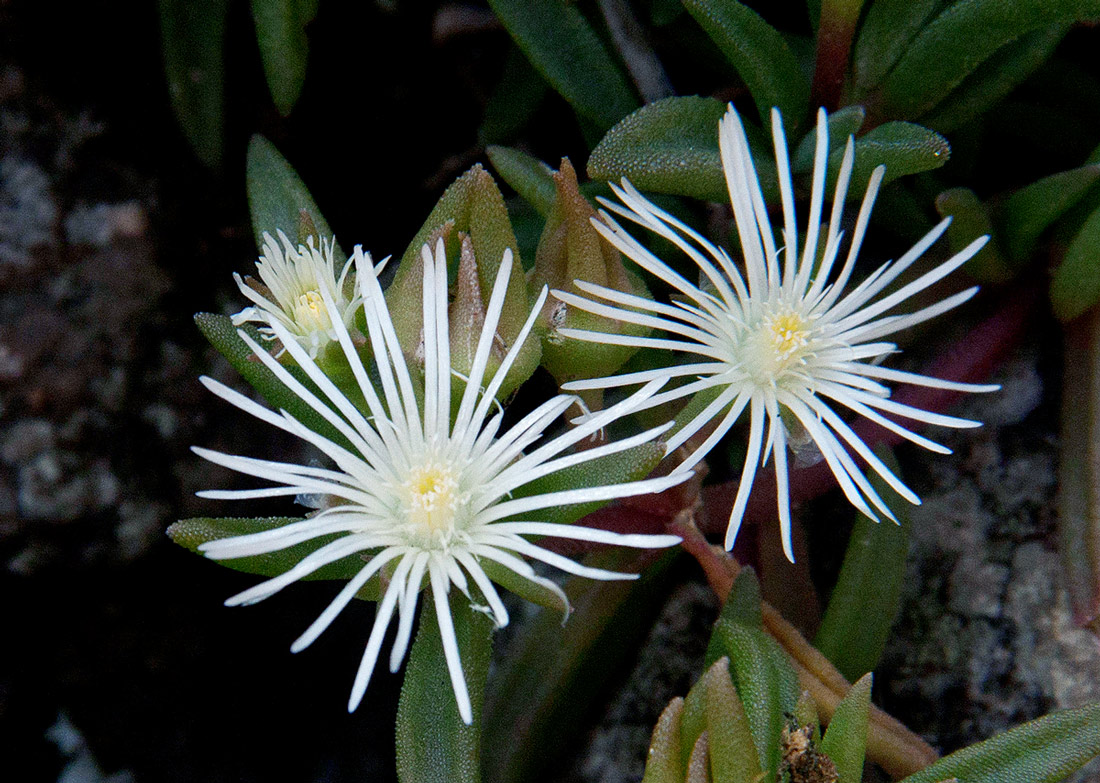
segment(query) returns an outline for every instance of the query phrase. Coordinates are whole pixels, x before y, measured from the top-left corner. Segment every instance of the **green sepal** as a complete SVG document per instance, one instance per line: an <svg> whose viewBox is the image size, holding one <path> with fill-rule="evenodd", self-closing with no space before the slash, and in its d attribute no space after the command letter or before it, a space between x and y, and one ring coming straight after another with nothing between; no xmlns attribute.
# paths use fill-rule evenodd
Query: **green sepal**
<svg viewBox="0 0 1100 783"><path fill-rule="evenodd" d="M969 0L956 3L938 15L908 46L896 66L882 83L882 106L879 117L915 118L935 107L971 73L1002 47L1035 30L1057 24L1074 22L1100 16L1100 0L1087 0Z"/></svg>
<svg viewBox="0 0 1100 783"><path fill-rule="evenodd" d="M899 520L897 526L890 521L877 522L857 513L841 569L813 645L824 654L850 682L875 668L882 654L891 628L899 610L906 569L910 524L910 505L872 471L868 471L872 486ZM898 476L900 472L892 452L883 448L876 450L879 457Z"/></svg>
<svg viewBox="0 0 1100 783"><path fill-rule="evenodd" d="M492 619L484 613L471 608L469 599L456 589L449 596L449 610L454 626L464 678L471 698L473 722L467 726L461 719L452 689L433 597L430 591L423 592L419 627L411 649L400 698L396 726L396 756L398 776L401 783L480 783L482 709L492 646Z"/></svg>
<svg viewBox="0 0 1100 783"><path fill-rule="evenodd" d="M855 105L842 108L828 115L827 120L829 143L828 147L829 151L843 150L849 137L855 135L863 123L866 113L862 106ZM791 158L790 165L793 173L800 174L812 172L813 169L817 139L817 130L815 125L802 139Z"/></svg>
<svg viewBox="0 0 1100 783"><path fill-rule="evenodd" d="M288 116L299 96L305 80L309 46L305 28L316 16L319 0L251 0L251 8L266 79L274 104L282 116Z"/></svg>
<svg viewBox="0 0 1100 783"><path fill-rule="evenodd" d="M570 103L578 114L599 126L601 130L607 129L637 106L637 101L622 71L608 53L588 22L575 6L562 0L544 0L534 3L523 0L490 0L490 5L513 39L542 77Z"/></svg>
<svg viewBox="0 0 1100 783"><path fill-rule="evenodd" d="M315 411L300 397L280 381L273 372L253 356L252 352L238 334L238 329L242 329L261 346L265 343L253 325L246 324L236 328L228 316L208 313L198 313L194 318L199 329L207 339L275 411L286 410L307 428L347 448L352 448L345 437ZM284 365L289 373L323 400L323 395L296 365Z"/></svg>
<svg viewBox="0 0 1100 783"><path fill-rule="evenodd" d="M1062 321L1068 321L1082 314L1100 300L1100 265L1096 262L1100 254L1100 208L1097 208L1086 220L1067 249L1061 263L1054 273L1050 288L1050 297L1055 315Z"/></svg>
<svg viewBox="0 0 1100 783"><path fill-rule="evenodd" d="M181 520L171 525L166 532L174 543L200 555L199 547L206 542L277 529L302 520L290 517L244 518L230 517L217 518L200 517ZM308 555L346 534L335 533L322 536L273 552L253 556L213 560L218 564L237 571L268 577L278 576L288 571ZM362 553L357 553L328 564L302 578L302 581L327 580L350 580L366 565ZM355 596L361 599L375 601L381 597L379 579L376 574Z"/></svg>
<svg viewBox="0 0 1100 783"><path fill-rule="evenodd" d="M158 0L162 49L170 99L174 114L192 148L202 163L215 169L221 166L224 125L224 39L229 7L229 0Z"/></svg>
<svg viewBox="0 0 1100 783"><path fill-rule="evenodd" d="M872 676L869 672L858 680L838 704L819 748L835 763L838 775L837 783L861 783L867 736Z"/></svg>
<svg viewBox="0 0 1100 783"><path fill-rule="evenodd" d="M732 682L729 671L729 660L725 656L714 663L702 677L705 681L706 723L712 780L722 783L754 783L760 779L761 772L752 734L742 702Z"/></svg>
<svg viewBox="0 0 1100 783"><path fill-rule="evenodd" d="M246 164L246 186L254 236L258 248L263 247L263 236L265 232L275 236L277 231L283 231L292 241L297 237L304 242L300 235L304 212L315 229L319 238L327 241L334 234L304 184L295 171L269 140L257 134L252 137L248 146ZM346 257L338 244L334 249L334 256L338 261Z"/></svg>
<svg viewBox="0 0 1100 783"><path fill-rule="evenodd" d="M422 247L443 238L447 254L449 271L453 275L459 263L461 235L470 236L483 303L488 304L499 268L507 248L513 252L513 266L497 330L507 349L511 347L530 313L530 304L517 243L503 198L493 177L478 163L448 187L406 250L385 295L398 339L409 361L415 364L414 353L419 344L423 325L422 294ZM533 331L527 338L498 394L503 400L536 370L541 354L541 338Z"/></svg>
<svg viewBox="0 0 1100 783"><path fill-rule="evenodd" d="M684 783L684 770L680 758L681 729L684 700L679 696L671 700L660 716L651 737L642 783Z"/></svg>
<svg viewBox="0 0 1100 783"><path fill-rule="evenodd" d="M640 444L632 448L568 467L525 484L511 492L512 499L561 491L599 486L610 486L642 479L652 471L665 455L664 444L659 441ZM605 505L607 500L553 507L536 511L539 520L559 524L571 524Z"/></svg>
<svg viewBox="0 0 1100 783"><path fill-rule="evenodd" d="M944 137L929 129L917 124L897 121L881 124L856 140L854 162L847 197L861 199L867 183L874 169L881 164L886 166L883 185L904 176L938 168L946 163L950 154L950 146ZM845 151L841 147L830 154L828 189L834 188Z"/></svg>
<svg viewBox="0 0 1100 783"><path fill-rule="evenodd" d="M765 779L773 779L778 768L780 753L779 738L786 721L785 715L793 710L801 692L796 675L785 652L774 639L761 629L745 622L743 600L728 601L715 625L704 661L708 667L724 655L730 659L730 673L745 709ZM746 579L755 580L755 575L745 569ZM738 590L747 590L743 584Z"/></svg>
<svg viewBox="0 0 1100 783"><path fill-rule="evenodd" d="M854 86L858 95L864 94L883 80L939 5L939 0L876 0L869 5L857 40L852 52L851 65Z"/></svg>
<svg viewBox="0 0 1100 783"><path fill-rule="evenodd" d="M518 149L500 146L491 145L485 148L487 156L501 178L539 213L544 219L553 211L556 195L552 169L542 161Z"/></svg>
<svg viewBox="0 0 1100 783"><path fill-rule="evenodd" d="M551 175L557 192L554 206L547 218L529 278L532 288L543 287L583 295L575 286L575 281L583 281L647 299L651 296L640 275L633 269L627 269L618 250L605 240L591 222L598 215L580 190L574 169L567 158L563 158L559 171ZM552 374L559 385L578 379L613 375L637 351L636 347L572 339L561 334L562 329L570 328L634 336L648 336L650 328L591 313L552 297L546 304L540 317L540 324L545 335L541 363Z"/></svg>
<svg viewBox="0 0 1100 783"><path fill-rule="evenodd" d="M992 235L993 231L991 212L972 190L965 188L954 188L941 192L935 200L936 209L942 217L952 216L953 220L947 231L948 242L953 253L961 251L974 240L983 235ZM1002 283L1012 279L1016 272L1005 260L996 241L991 239L966 263L966 272L975 279L984 283Z"/></svg>
<svg viewBox="0 0 1100 783"><path fill-rule="evenodd" d="M1100 703L1053 713L1015 728L986 741L960 750L903 779L902 783L938 783L956 778L967 783L1055 783L1065 778L1100 753Z"/></svg>
<svg viewBox="0 0 1100 783"><path fill-rule="evenodd" d="M809 98L809 83L794 53L785 38L756 12L736 0L684 0L684 6L723 53L744 81L756 104L762 119L767 123L772 106L779 108L788 127L793 129L799 125L807 109Z"/></svg>
<svg viewBox="0 0 1100 783"><path fill-rule="evenodd" d="M1005 199L995 217L999 235L1005 251L1016 264L1022 264L1031 256L1042 233L1064 214L1079 202L1100 177L1100 165L1095 163L1045 177L1020 189Z"/></svg>

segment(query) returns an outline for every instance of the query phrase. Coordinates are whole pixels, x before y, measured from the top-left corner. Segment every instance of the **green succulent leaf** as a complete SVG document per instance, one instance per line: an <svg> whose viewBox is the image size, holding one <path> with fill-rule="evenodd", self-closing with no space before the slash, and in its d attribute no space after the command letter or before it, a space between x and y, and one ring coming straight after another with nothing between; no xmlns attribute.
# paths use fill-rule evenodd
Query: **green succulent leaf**
<svg viewBox="0 0 1100 783"><path fill-rule="evenodd" d="M642 479L652 471L664 456L664 445L660 442L650 442L616 453L610 454L579 464L570 466L521 486L512 492L511 497L517 498L596 486L608 486ZM539 512L541 520L561 524L570 524L603 506L604 502L595 502L554 507Z"/></svg>
<svg viewBox="0 0 1100 783"><path fill-rule="evenodd" d="M1050 714L981 743L960 750L903 779L902 783L939 783L953 778L970 783L1056 783L1079 768L1100 752L1100 703Z"/></svg>
<svg viewBox="0 0 1100 783"><path fill-rule="evenodd" d="M947 133L959 128L969 121L982 114L1008 94L1047 61L1070 28L1069 24L1059 23L1028 34L999 50L975 70L950 94L929 113L921 117L922 123L940 132Z"/></svg>
<svg viewBox="0 0 1100 783"><path fill-rule="evenodd" d="M305 28L316 16L319 0L251 0L251 6L261 57L268 86L276 107L282 116L288 116L298 98L305 80L309 43Z"/></svg>
<svg viewBox="0 0 1100 783"><path fill-rule="evenodd" d="M856 105L844 107L828 115L827 123L830 151L843 150L849 137L855 135L863 123L866 113L862 106ZM793 173L810 173L813 169L817 137L817 131L816 127L805 135L791 158L790 165Z"/></svg>
<svg viewBox="0 0 1100 783"><path fill-rule="evenodd" d="M263 235L266 231L274 236L280 229L293 241L299 234L304 220L312 224L320 238L328 239L333 233L301 179L270 141L259 135L253 135L248 146L246 166L246 183L254 236L258 248L263 246ZM334 250L336 259L347 258L338 245Z"/></svg>
<svg viewBox="0 0 1100 783"><path fill-rule="evenodd" d="M662 713L652 735L642 783L683 783L685 774L680 759L681 718L683 709L684 700L677 696L668 705Z"/></svg>
<svg viewBox="0 0 1100 783"><path fill-rule="evenodd" d="M1064 214L1078 203L1100 177L1100 164L1090 164L1076 169L1057 173L1041 179L1015 192L1005 200L996 216L998 231L1004 249L1017 265L1022 264L1031 256L1042 233Z"/></svg>
<svg viewBox="0 0 1100 783"><path fill-rule="evenodd" d="M837 706L821 744L821 749L836 765L839 783L859 783L862 779L869 715L872 675L868 673L858 680Z"/></svg>
<svg viewBox="0 0 1100 783"><path fill-rule="evenodd" d="M936 208L942 217L952 216L953 220L946 232L952 252L959 252L980 236L993 234L991 212L972 190L965 188L953 188L939 194L936 199ZM1000 283L1014 278L1015 269L1007 263L995 241L990 241L967 263L966 270L970 276L983 283Z"/></svg>
<svg viewBox="0 0 1100 783"><path fill-rule="evenodd" d="M229 5L228 0L158 0L163 58L173 112L186 137L199 159L212 169L221 165L224 128L224 38Z"/></svg>
<svg viewBox="0 0 1100 783"><path fill-rule="evenodd" d="M712 780L724 783L754 783L760 779L761 772L752 734L744 708L730 677L728 659L722 657L704 674L706 685L705 695L706 721Z"/></svg>
<svg viewBox="0 0 1100 783"><path fill-rule="evenodd" d="M719 150L718 125L726 110L725 104L713 98L687 96L667 98L647 105L629 115L608 132L593 151L588 163L588 175L594 179L616 181L624 177L640 188L654 192L673 193L711 201L729 201Z"/></svg>
<svg viewBox="0 0 1100 783"><path fill-rule="evenodd" d="M729 657L731 676L745 710L765 779L771 779L775 776L780 757L779 738L788 713L794 710L800 694L798 680L786 654L776 641L760 628L745 622L745 607L749 588L743 585L738 589L746 592L741 599L728 600L715 626L706 654L705 663L708 667L723 656ZM746 568L744 578L755 582L755 575Z"/></svg>
<svg viewBox="0 0 1100 783"><path fill-rule="evenodd" d="M762 119L767 121L772 107L779 107L789 128L796 128L805 114L809 98L809 85L794 53L783 36L752 9L735 0L684 0L684 6L723 53L744 81L752 95Z"/></svg>
<svg viewBox="0 0 1100 783"><path fill-rule="evenodd" d="M707 727L706 696L706 683L705 678L699 678L692 687L685 698L680 720L681 724L680 737L680 754L681 766L685 768L689 765L692 753L698 740Z"/></svg>
<svg viewBox="0 0 1100 783"><path fill-rule="evenodd" d="M201 517L182 520L171 525L167 532L172 541L199 555L199 546L207 542L279 528L301 520L297 518L283 517L253 518L219 518ZM214 561L236 571L270 577L285 573L308 555L344 534L337 533L320 537L277 551L260 555ZM302 581L321 580L347 580L356 575L364 567L364 561L358 553L331 563L304 577Z"/></svg>
<svg viewBox="0 0 1100 783"><path fill-rule="evenodd" d="M464 676L472 703L473 723L467 726L460 718L444 653L438 619L429 592L424 593L419 629L411 650L398 707L396 734L398 778L403 783L481 783L480 759L482 708L491 652L492 620L484 613L475 610L461 591L453 590L450 597L450 615L453 621Z"/></svg>
<svg viewBox="0 0 1100 783"><path fill-rule="evenodd" d="M546 759L557 758L576 742L584 723L583 719L606 693L607 686L628 669L637 645L647 632L668 586L669 568L677 554L670 552L645 569L638 581L597 582L583 577L570 577L563 586L575 611L563 626L559 612L541 612L500 659L487 695L484 746L494 750L484 758L484 780L499 783L525 783L544 773ZM610 550L591 554L583 562L587 565L621 571L638 571L641 560L638 553Z"/></svg>
<svg viewBox="0 0 1100 783"><path fill-rule="evenodd" d="M899 608L901 592L904 581L910 529L909 504L872 471L870 477L873 487L897 516L899 525L888 522L877 523L861 515L857 515L837 581L813 645L824 654L850 682L875 668L880 658ZM896 460L888 449L878 449L878 455L896 475L901 475Z"/></svg>
<svg viewBox="0 0 1100 783"><path fill-rule="evenodd" d="M496 562L484 558L479 561L480 567L492 581L520 597L537 605L557 612L563 617L567 617L571 609L558 593L537 582L525 578L508 568Z"/></svg>
<svg viewBox="0 0 1100 783"><path fill-rule="evenodd" d="M1100 255L1100 207L1088 217L1067 249L1061 263L1054 274L1050 289L1050 296L1055 315L1063 321L1068 321L1082 314L1100 300L1100 263L1096 263Z"/></svg>
<svg viewBox="0 0 1100 783"><path fill-rule="evenodd" d="M263 340L251 323L236 328L230 318L221 314L200 313L195 316L196 325L207 339L230 363L238 372L267 402L275 410L286 410L307 428L347 448L352 448L345 437L317 413L300 397L279 380L273 372L253 357L252 352L238 334L238 328L242 329L262 346ZM309 389L319 396L320 392L297 366L287 365L287 371Z"/></svg>
<svg viewBox="0 0 1100 783"><path fill-rule="evenodd" d="M556 198L556 192L551 169L542 161L520 150L514 148L491 145L486 148L487 156L501 178L539 213L544 219L552 212Z"/></svg>
<svg viewBox="0 0 1100 783"><path fill-rule="evenodd" d="M881 124L855 141L855 158L848 193L848 198L862 198L863 192L872 173L878 165L886 165L884 184L904 176L938 168L946 163L950 154L950 146L942 136L927 128L913 123L896 121ZM830 153L829 188L834 187L844 152L842 147Z"/></svg>
<svg viewBox="0 0 1100 783"><path fill-rule="evenodd" d="M534 68L520 49L514 45L509 47L502 71L502 77L487 102L478 133L480 141L484 144L502 144L512 141L531 118L542 102L550 87Z"/></svg>
<svg viewBox="0 0 1100 783"><path fill-rule="evenodd" d="M490 5L511 36L543 78L569 102L578 113L604 130L609 128L639 105L623 73L612 59L587 21L575 5L559 0L543 0L534 4L523 0L490 0Z"/></svg>
<svg viewBox="0 0 1100 783"><path fill-rule="evenodd" d="M935 107L970 74L1002 47L1033 31L1059 24L1066 24L1100 16L1100 0L1017 0L1011 3L1000 0L961 0L940 13L908 46L896 66L882 83L882 117L915 118Z"/></svg>
<svg viewBox="0 0 1100 783"><path fill-rule="evenodd" d="M812 726L812 732L811 739L815 745L819 745L821 740L820 722L815 701L809 691L802 691L792 713L795 722L798 727Z"/></svg>
<svg viewBox="0 0 1100 783"><path fill-rule="evenodd" d="M913 39L940 5L939 0L874 0L868 9L852 54L853 81L857 95L863 95L881 82L905 52Z"/></svg>

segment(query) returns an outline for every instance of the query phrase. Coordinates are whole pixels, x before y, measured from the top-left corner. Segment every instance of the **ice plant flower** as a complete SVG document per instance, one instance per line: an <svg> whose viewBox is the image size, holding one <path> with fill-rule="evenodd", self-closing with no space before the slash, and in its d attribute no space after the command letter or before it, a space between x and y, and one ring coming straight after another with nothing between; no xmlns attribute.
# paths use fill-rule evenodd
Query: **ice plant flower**
<svg viewBox="0 0 1100 783"><path fill-rule="evenodd" d="M742 124L732 105L719 125L721 156L744 261L744 275L727 253L640 195L626 180L614 190L625 206L603 200L609 210L670 240L698 266L701 284L691 282L652 254L605 211L596 226L619 250L674 289L674 301L665 305L578 280L577 285L591 299L555 290L557 298L590 312L664 331L669 337L644 337L565 329L563 334L582 340L671 350L688 356L686 363L563 385L569 391L627 385L663 377L680 377L684 383L647 399L644 408L704 393L712 399L667 440L669 454L713 424L680 466L690 469L747 413L749 430L746 456L725 539L726 549L734 544L758 466L773 459L777 490L778 514L785 553L792 560L787 449L795 434L813 440L850 502L869 518L896 518L849 454L849 448L910 503L920 501L880 460L835 410L838 405L930 450L949 454L949 450L883 415L950 427L979 427L979 422L933 413L890 400L889 381L971 392L992 391L999 387L951 382L879 366L897 347L882 338L939 315L969 300L978 290L972 287L910 313L895 312L905 301L955 271L985 244L987 237L977 239L959 253L900 287L889 288L947 229L949 218L934 228L896 261L885 263L852 289L848 287L884 170L880 165L870 178L844 257L841 219L854 161L854 141L849 138L838 174L828 223L822 222L829 148L825 111L819 111L810 203L804 241L799 240L787 146L779 113L772 111L772 128L784 225L777 247Z"/></svg>
<svg viewBox="0 0 1100 783"><path fill-rule="evenodd" d="M543 434L576 400L575 395L555 395L505 431L495 397L546 299L545 288L513 345L484 387L486 366L499 323L512 266L511 252L506 250L490 299L470 372L453 415L446 262L442 240L433 252L423 248L423 379L409 371L371 262L357 247L354 256L370 343L376 363L378 391L351 341L331 288L322 279L317 293L352 371L363 411L325 375L280 319L272 318L268 326L319 391L313 393L243 331L238 332L262 363L342 436L340 444L308 429L286 411L273 412L210 378L202 381L213 393L250 414L302 439L324 453L335 467L321 467L235 456L195 447L197 454L219 465L271 482L268 488L199 492L210 499L242 499L309 494L325 498L317 514L276 529L207 542L200 548L208 557L219 559L261 555L321 537L338 535L286 571L227 600L227 605L252 604L330 563L357 554L364 565L291 648L296 653L314 641L373 575L383 573L385 587L348 702L352 711L362 699L395 610L398 626L390 657L391 671L399 667L408 648L418 597L426 576L460 715L468 724L473 718L448 600L452 584L476 605L486 604L498 627L508 623L507 611L482 563L492 562L566 599L553 582L536 575L524 556L593 579L629 579L637 577L583 566L523 538L549 536L643 548L667 547L680 541L676 536L622 534L546 521L546 509L661 491L682 481L683 475L539 493L527 485L556 472L654 440L668 425L575 454L566 451L652 395L661 384L656 381L581 425L551 439Z"/></svg>
<svg viewBox="0 0 1100 783"><path fill-rule="evenodd" d="M346 260L337 276L335 253L335 238L320 241L320 247L315 246L314 237L295 247L282 231L277 231L282 247L268 232L264 233L263 253L257 264L260 285L235 273L234 277L241 291L254 304L233 316L233 323L238 326L247 322L259 322L261 335L272 340L277 336L271 324L277 323L285 329L284 346L288 338L304 347L313 359L328 342L338 340L334 321L340 321L345 328L350 328L361 299L356 290L349 295L344 291L348 275L352 268L351 258ZM325 307L320 292L323 286L331 292L334 304L332 308Z"/></svg>

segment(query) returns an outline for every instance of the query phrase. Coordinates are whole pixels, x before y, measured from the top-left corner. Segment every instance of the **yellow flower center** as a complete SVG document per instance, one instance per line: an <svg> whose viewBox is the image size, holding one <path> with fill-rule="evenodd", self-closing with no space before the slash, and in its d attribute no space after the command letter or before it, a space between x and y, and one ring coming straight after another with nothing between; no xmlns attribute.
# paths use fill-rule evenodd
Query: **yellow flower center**
<svg viewBox="0 0 1100 783"><path fill-rule="evenodd" d="M436 464L430 464L412 470L404 486L408 492L407 514L409 523L429 535L445 534L453 530L456 513L459 507L458 483L453 473L447 466Z"/></svg>
<svg viewBox="0 0 1100 783"><path fill-rule="evenodd" d="M333 327L322 298L318 291L311 290L300 295L294 303L293 319L302 332L306 334L317 331L327 331Z"/></svg>
<svg viewBox="0 0 1100 783"><path fill-rule="evenodd" d="M810 349L813 332L812 324L796 311L785 310L777 313L770 313L762 317L757 326L748 336L743 346L741 366L756 383L767 386L780 382L786 371L800 364Z"/></svg>

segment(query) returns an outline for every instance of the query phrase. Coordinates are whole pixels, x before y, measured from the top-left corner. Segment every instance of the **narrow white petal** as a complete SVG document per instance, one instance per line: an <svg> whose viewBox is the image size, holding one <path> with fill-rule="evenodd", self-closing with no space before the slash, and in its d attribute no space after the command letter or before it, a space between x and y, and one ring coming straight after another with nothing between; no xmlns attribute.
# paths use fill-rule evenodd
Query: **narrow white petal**
<svg viewBox="0 0 1100 783"><path fill-rule="evenodd" d="M457 638L455 632L447 595L448 582L444 574L436 566L429 570L434 603L445 657L460 717L468 726L473 722L472 707L460 660Z"/></svg>

